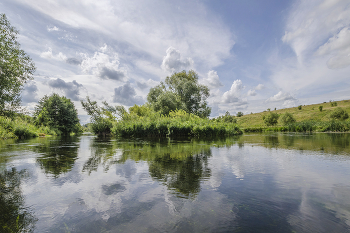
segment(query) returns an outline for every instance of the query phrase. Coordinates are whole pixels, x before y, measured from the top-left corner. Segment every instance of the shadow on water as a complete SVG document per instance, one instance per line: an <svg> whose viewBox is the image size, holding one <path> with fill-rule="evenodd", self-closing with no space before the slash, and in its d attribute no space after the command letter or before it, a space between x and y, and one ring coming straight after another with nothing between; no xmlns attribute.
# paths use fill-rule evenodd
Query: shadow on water
<svg viewBox="0 0 350 233"><path fill-rule="evenodd" d="M21 184L27 176L26 170L17 171L16 167L10 170L6 170L0 173L0 232L8 233L17 232L31 232L34 230L35 224L37 220L33 213L31 208L25 205L25 199L23 195L22 196Z"/></svg>

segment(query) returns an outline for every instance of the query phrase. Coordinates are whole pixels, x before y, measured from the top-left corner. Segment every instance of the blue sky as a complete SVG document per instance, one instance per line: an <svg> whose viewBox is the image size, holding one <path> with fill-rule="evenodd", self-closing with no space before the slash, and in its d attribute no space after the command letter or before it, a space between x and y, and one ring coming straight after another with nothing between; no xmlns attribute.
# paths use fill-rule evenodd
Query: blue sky
<svg viewBox="0 0 350 233"><path fill-rule="evenodd" d="M74 101L83 123L89 118L81 107L79 100L88 96L99 102L106 101L112 104L127 106L145 103L148 91L173 72L192 69L198 73L200 83L210 86L211 95L208 101L212 109L212 118L228 111L233 115L240 111L245 113L258 112L271 108L284 108L333 100L350 99L350 2L346 0L309 0L289 1L269 0L263 1L257 0L243 1L233 0L211 1L207 0L197 1L103 0L99 1L81 0L36 0L34 5L30 0L3 0L0 4L1 13L5 13L10 21L20 32L19 40L22 49L30 55L37 67L34 80L26 84L22 97L23 105L32 110L39 99L46 94L57 93L67 96Z"/></svg>

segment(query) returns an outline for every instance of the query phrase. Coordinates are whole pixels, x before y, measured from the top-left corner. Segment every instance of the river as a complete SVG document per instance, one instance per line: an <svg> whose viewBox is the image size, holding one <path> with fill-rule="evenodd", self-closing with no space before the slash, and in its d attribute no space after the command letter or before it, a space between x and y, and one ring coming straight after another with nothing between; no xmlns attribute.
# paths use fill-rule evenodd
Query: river
<svg viewBox="0 0 350 233"><path fill-rule="evenodd" d="M350 134L327 134L323 133L307 134L283 133L271 133L269 134L245 134L241 136L227 138L199 140L143 139L100 139L93 136L84 136L64 138L38 138L27 140L8 140L0 141L0 226L4 232L213 232L350 232Z"/></svg>

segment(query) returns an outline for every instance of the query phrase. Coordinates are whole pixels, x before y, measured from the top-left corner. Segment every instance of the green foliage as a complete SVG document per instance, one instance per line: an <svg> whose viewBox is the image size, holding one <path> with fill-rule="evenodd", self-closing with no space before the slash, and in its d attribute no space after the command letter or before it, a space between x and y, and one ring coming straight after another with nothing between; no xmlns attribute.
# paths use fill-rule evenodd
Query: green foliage
<svg viewBox="0 0 350 233"><path fill-rule="evenodd" d="M217 122L188 113L184 110L175 110L177 111L172 111L166 116L156 113L153 115L142 117L136 117L132 119L115 122L111 132L114 134L123 137L164 137L168 136L172 137L185 136L203 137L202 136L208 137L242 134L242 131L237 126L231 123Z"/></svg>
<svg viewBox="0 0 350 233"><path fill-rule="evenodd" d="M235 115L238 117L242 117L244 115L243 112L239 112Z"/></svg>
<svg viewBox="0 0 350 233"><path fill-rule="evenodd" d="M319 111L322 112L323 110L323 106L319 106Z"/></svg>
<svg viewBox="0 0 350 233"><path fill-rule="evenodd" d="M337 102L331 102L331 107L333 107L337 106Z"/></svg>
<svg viewBox="0 0 350 233"><path fill-rule="evenodd" d="M20 49L20 45L17 41L17 37L18 31L12 26L10 24L5 14L0 14L0 60L1 58L0 67L0 115L10 115L19 107L21 100L20 94L26 81L30 80L35 71L35 66L31 59L24 51Z"/></svg>
<svg viewBox="0 0 350 233"><path fill-rule="evenodd" d="M233 123L237 123L237 119L235 119L235 116L231 115L229 115L231 114L227 111L224 116L220 116L216 118L212 119L212 121L218 122Z"/></svg>
<svg viewBox="0 0 350 233"><path fill-rule="evenodd" d="M283 125L285 125L296 122L295 117L294 119L293 114L286 112L283 116L282 114L281 120L280 120Z"/></svg>
<svg viewBox="0 0 350 233"><path fill-rule="evenodd" d="M279 117L280 116L276 113L269 112L271 113L267 114L269 115L263 116L264 123L268 126L272 126L277 124Z"/></svg>
<svg viewBox="0 0 350 233"><path fill-rule="evenodd" d="M170 77L166 77L165 83L161 82L157 87L151 88L149 93L147 99L151 106L155 111L159 112L164 115L168 115L171 111L175 111L177 109L181 109L187 112L204 118L209 116L211 112L211 108L207 106L206 99L210 96L209 88L203 85L198 84L198 75L195 71L191 70L188 72L184 71L172 74Z"/></svg>
<svg viewBox="0 0 350 233"><path fill-rule="evenodd" d="M89 97L88 96L86 101L81 101L82 106L91 118L91 128L93 132L94 133L98 135L102 135L104 136L110 134L113 126L113 122L115 122L117 118L118 119L122 119L126 120L129 116L123 106L110 106L107 102L103 102L103 106L98 106L96 101L91 101Z"/></svg>
<svg viewBox="0 0 350 233"><path fill-rule="evenodd" d="M60 133L65 134L63 135L68 135L72 132L77 132L81 129L77 126L79 123L77 112L74 105L70 100L63 96L61 97L55 93L50 96L45 95L39 102L35 109L34 118L35 116L35 121L37 125L41 125L48 126L55 129Z"/></svg>
<svg viewBox="0 0 350 233"><path fill-rule="evenodd" d="M299 105L298 108L298 110L301 110L302 109L302 105Z"/></svg>
<svg viewBox="0 0 350 233"><path fill-rule="evenodd" d="M348 114L343 108L339 107L337 108L331 113L330 117L333 119L341 120L345 120L349 118L349 115Z"/></svg>

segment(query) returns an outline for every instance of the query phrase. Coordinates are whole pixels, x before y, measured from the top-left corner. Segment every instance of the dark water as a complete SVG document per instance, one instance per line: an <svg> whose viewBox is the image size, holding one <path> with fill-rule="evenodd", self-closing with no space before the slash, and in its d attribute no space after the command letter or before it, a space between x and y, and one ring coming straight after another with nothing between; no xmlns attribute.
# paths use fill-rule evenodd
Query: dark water
<svg viewBox="0 0 350 233"><path fill-rule="evenodd" d="M350 134L247 134L243 136L216 140L164 140L160 141L100 139L90 136L84 136L72 138L40 138L22 141L0 141L0 232L24 232L32 230L36 232L350 232Z"/></svg>

